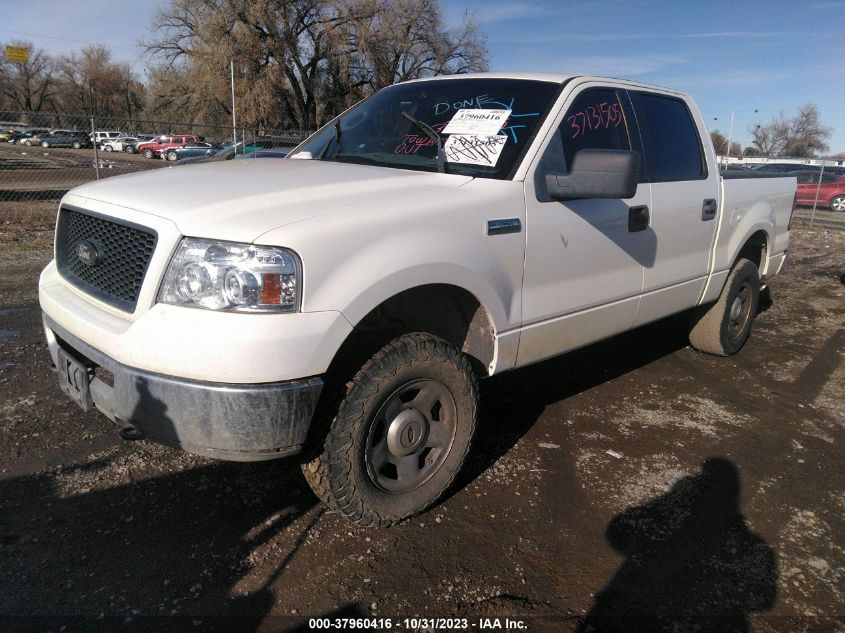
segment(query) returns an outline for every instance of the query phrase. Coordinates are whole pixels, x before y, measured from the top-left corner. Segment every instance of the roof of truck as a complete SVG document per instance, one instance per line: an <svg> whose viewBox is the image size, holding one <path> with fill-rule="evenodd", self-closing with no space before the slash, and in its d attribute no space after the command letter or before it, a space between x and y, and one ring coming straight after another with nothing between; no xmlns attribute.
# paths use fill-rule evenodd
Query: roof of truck
<svg viewBox="0 0 845 633"><path fill-rule="evenodd" d="M528 72L485 72L483 73L473 73L446 75L441 75L410 80L401 83L411 83L424 81L462 79L510 79L542 81L561 84L573 79L577 79L604 82L612 82L616 84L623 84L635 88L645 88L682 95L681 91L663 86L625 79L585 74L548 73Z"/></svg>
<svg viewBox="0 0 845 633"><path fill-rule="evenodd" d="M431 80L468 79L519 79L562 83L577 76L570 74L544 73L514 72L484 72L482 73L473 73L446 75L441 75L410 80L402 83L408 83Z"/></svg>

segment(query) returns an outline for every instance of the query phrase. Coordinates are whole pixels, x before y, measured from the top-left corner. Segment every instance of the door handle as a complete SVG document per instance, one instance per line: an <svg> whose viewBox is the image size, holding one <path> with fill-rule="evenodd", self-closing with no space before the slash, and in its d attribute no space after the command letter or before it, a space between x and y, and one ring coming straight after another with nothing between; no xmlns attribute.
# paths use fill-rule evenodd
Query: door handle
<svg viewBox="0 0 845 633"><path fill-rule="evenodd" d="M711 220L715 218L717 212L718 206L716 199L705 199L703 202L701 220L706 221Z"/></svg>
<svg viewBox="0 0 845 633"><path fill-rule="evenodd" d="M628 232L634 232L643 231L648 228L650 218L648 205L629 207L628 228Z"/></svg>

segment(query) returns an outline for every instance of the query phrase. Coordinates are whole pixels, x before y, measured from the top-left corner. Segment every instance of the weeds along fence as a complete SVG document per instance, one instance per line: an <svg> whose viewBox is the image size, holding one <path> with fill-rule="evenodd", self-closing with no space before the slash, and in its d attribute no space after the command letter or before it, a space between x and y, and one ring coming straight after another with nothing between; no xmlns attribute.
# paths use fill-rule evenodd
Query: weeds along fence
<svg viewBox="0 0 845 633"><path fill-rule="evenodd" d="M94 133L108 133L140 137L174 136L173 141L182 144L185 136L197 137L199 142L225 149L237 144L225 154L240 158L256 157L255 150L275 148L287 152L311 133L298 130L256 128L207 125L175 121L79 116L57 113L35 113L0 111L0 202L56 201L71 188L88 181L178 164L167 160L167 153L147 157L132 150L124 144L103 146L104 137L95 144L90 140Z"/></svg>

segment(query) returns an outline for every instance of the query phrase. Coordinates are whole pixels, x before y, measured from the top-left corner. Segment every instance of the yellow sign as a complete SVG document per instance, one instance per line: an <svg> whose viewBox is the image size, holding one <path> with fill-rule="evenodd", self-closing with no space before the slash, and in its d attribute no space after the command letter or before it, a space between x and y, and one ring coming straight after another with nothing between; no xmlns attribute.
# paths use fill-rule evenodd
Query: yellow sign
<svg viewBox="0 0 845 633"><path fill-rule="evenodd" d="M6 55L7 61L15 63L27 63L29 60L29 47L14 46L6 45Z"/></svg>

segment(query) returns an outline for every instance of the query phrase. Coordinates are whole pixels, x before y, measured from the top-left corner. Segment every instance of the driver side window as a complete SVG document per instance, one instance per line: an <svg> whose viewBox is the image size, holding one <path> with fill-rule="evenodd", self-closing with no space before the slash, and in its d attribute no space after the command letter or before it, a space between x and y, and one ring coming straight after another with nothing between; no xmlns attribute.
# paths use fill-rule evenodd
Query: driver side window
<svg viewBox="0 0 845 633"><path fill-rule="evenodd" d="M631 145L629 132L624 110L617 91L609 89L588 89L577 96L569 108L543 156L542 163L544 172L564 174L569 172L575 155L580 149L598 149L631 150Z"/></svg>

